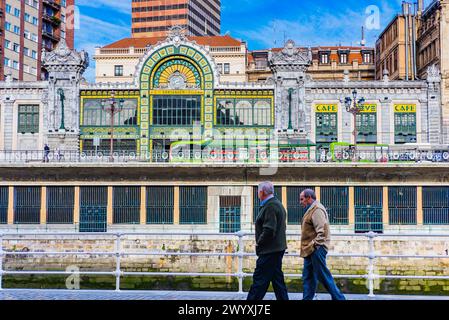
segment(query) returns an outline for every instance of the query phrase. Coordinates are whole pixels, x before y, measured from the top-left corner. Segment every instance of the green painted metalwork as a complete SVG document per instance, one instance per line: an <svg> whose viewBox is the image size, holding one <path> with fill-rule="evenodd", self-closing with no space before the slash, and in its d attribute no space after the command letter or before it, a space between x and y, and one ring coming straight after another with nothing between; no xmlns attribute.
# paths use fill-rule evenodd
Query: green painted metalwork
<svg viewBox="0 0 449 320"><path fill-rule="evenodd" d="M18 110L18 133L39 133L39 105L19 105Z"/></svg>
<svg viewBox="0 0 449 320"><path fill-rule="evenodd" d="M65 130L65 117L64 113L65 113L64 103L65 99L64 90L61 88L59 88L57 92L60 98L61 106L61 125L59 129L61 130Z"/></svg>
<svg viewBox="0 0 449 320"><path fill-rule="evenodd" d="M331 143L338 141L338 119L337 121L338 113L316 113L316 137L317 151L321 148L328 150Z"/></svg>
<svg viewBox="0 0 449 320"><path fill-rule="evenodd" d="M357 143L373 143L373 144L377 143L377 113L362 113L356 115L357 131Z"/></svg>
<svg viewBox="0 0 449 320"><path fill-rule="evenodd" d="M257 98L251 99L228 98L224 99L217 99L216 114L216 118L217 126L234 127L272 127L273 125L271 99L265 99Z"/></svg>
<svg viewBox="0 0 449 320"><path fill-rule="evenodd" d="M320 196L320 200L327 210L329 218L330 224L337 225L349 225L349 187L321 187Z"/></svg>
<svg viewBox="0 0 449 320"><path fill-rule="evenodd" d="M174 224L174 187L168 186L162 187L147 187L146 190L147 203L146 208L147 213L146 224Z"/></svg>
<svg viewBox="0 0 449 320"><path fill-rule="evenodd" d="M241 196L221 196L220 199L220 233L233 233L237 232L241 230Z"/></svg>
<svg viewBox="0 0 449 320"><path fill-rule="evenodd" d="M159 88L160 86L160 80L161 76L165 70L171 67L178 67L180 66L185 67L192 72L195 78L195 84L196 88L201 88L201 78L200 74L194 65L187 61L182 59L174 59L168 61L158 68L154 75L153 87L155 88Z"/></svg>
<svg viewBox="0 0 449 320"><path fill-rule="evenodd" d="M423 187L423 217L425 225L449 225L449 187Z"/></svg>
<svg viewBox="0 0 449 320"><path fill-rule="evenodd" d="M311 186L294 186L290 187L287 187L287 223L290 225L302 225L302 220L306 211L300 204L300 196L301 192L307 189L315 190L315 187Z"/></svg>
<svg viewBox="0 0 449 320"><path fill-rule="evenodd" d="M395 144L413 143L417 143L417 136L416 117L416 113L395 113L394 117L395 125Z"/></svg>
<svg viewBox="0 0 449 320"><path fill-rule="evenodd" d="M200 186L202 187L180 187L180 224L207 224L207 187Z"/></svg>
<svg viewBox="0 0 449 320"><path fill-rule="evenodd" d="M74 187L62 187L59 186L55 187L47 187L47 224L73 224L74 219Z"/></svg>
<svg viewBox="0 0 449 320"><path fill-rule="evenodd" d="M80 187L80 232L107 232L107 187Z"/></svg>
<svg viewBox="0 0 449 320"><path fill-rule="evenodd" d="M153 125L158 126L191 126L201 121L201 96L191 95L193 96L175 95L153 96Z"/></svg>
<svg viewBox="0 0 449 320"><path fill-rule="evenodd" d="M41 187L14 187L14 224L40 224L41 195Z"/></svg>
<svg viewBox="0 0 449 320"><path fill-rule="evenodd" d="M113 224L140 224L140 205L141 201L140 197L141 193L140 187L130 187L127 186L123 187L113 187Z"/></svg>
<svg viewBox="0 0 449 320"><path fill-rule="evenodd" d="M6 224L7 222L8 205L9 193L9 188L7 187L0 187L0 224Z"/></svg>
<svg viewBox="0 0 449 320"><path fill-rule="evenodd" d="M388 200L389 204L389 225L417 225L417 187L389 187L389 196Z"/></svg>
<svg viewBox="0 0 449 320"><path fill-rule="evenodd" d="M382 233L383 231L383 187L355 187L355 233L363 233L371 231Z"/></svg>
<svg viewBox="0 0 449 320"><path fill-rule="evenodd" d="M82 152L94 152L101 153L106 156L110 154L110 139L100 139L100 144L97 148L94 144L94 139L87 139L83 141L83 147ZM126 152L128 153L133 152L137 152L137 141L132 139L114 139L114 152L120 153L121 152Z"/></svg>
<svg viewBox="0 0 449 320"><path fill-rule="evenodd" d="M260 201L258 197L258 187L256 186L257 187L253 187L253 222L255 222L257 218L259 212L260 206ZM278 186L276 187L275 185L275 197L277 197L281 202L282 200L282 187Z"/></svg>

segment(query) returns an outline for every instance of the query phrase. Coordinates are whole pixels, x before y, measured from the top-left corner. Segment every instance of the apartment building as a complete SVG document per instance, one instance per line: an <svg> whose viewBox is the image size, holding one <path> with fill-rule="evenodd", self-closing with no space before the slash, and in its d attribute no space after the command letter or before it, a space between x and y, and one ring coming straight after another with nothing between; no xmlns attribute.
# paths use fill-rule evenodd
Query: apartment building
<svg viewBox="0 0 449 320"><path fill-rule="evenodd" d="M49 51L55 48L57 44L61 39L65 40L71 49L74 45L74 30L73 26L74 8L74 0L0 0L0 80L4 80L9 75L13 80L26 81L35 81L45 77L45 72L41 66L41 53L43 48Z"/></svg>

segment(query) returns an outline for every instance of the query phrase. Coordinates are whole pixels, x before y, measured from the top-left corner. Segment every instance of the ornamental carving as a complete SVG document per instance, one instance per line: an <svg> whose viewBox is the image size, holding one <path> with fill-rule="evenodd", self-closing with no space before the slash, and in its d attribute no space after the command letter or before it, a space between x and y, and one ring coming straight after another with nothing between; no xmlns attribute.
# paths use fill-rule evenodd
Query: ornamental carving
<svg viewBox="0 0 449 320"><path fill-rule="evenodd" d="M274 71L281 70L296 71L300 71L304 72L311 63L312 59L312 54L310 49L307 51L297 48L293 40L289 40L285 45L282 51L277 53L269 52L269 60L272 67Z"/></svg>

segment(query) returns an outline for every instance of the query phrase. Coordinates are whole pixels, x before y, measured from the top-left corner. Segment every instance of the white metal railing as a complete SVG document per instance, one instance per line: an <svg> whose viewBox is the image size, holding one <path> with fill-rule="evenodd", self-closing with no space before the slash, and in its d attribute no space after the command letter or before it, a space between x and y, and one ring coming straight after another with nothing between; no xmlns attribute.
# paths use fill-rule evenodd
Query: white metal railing
<svg viewBox="0 0 449 320"><path fill-rule="evenodd" d="M244 273L243 268L243 260L248 257L256 257L254 253L244 252L244 238L255 235L243 232L231 233L164 233L87 233L83 234L75 233L22 233L18 234L6 233L0 233L0 290L5 290L2 286L3 275L22 275L26 274L43 275L105 275L116 276L115 290L120 291L121 276L185 276L196 277L200 276L217 277L238 277L238 293L243 294L243 280L247 277L251 277L253 273ZM200 257L236 257L238 261L238 272L217 273L191 272L126 272L121 270L121 259L126 256L177 256ZM165 237L169 236L222 237L238 237L238 249L236 253L213 252L172 252L164 250L160 251L125 252L122 247L122 240L128 236L142 236ZM441 259L449 259L449 255L384 255L376 253L375 246L376 238L390 237L441 238L449 238L449 234L392 234L384 235L370 232L365 234L337 234L332 237L360 237L367 238L369 245L369 253L346 254L330 253L328 257L339 257L364 258L368 259L368 272L364 274L335 274L333 278L364 279L368 280L369 297L374 297L375 281L379 279L426 279L449 280L449 275L437 276L389 275L375 274L375 259L380 258L387 258L394 259L398 258ZM115 256L115 271L78 271L74 272L64 271L35 271L31 270L9 271L3 269L4 258L8 256L47 256L51 255L70 256ZM15 236L25 240L27 236L36 237L49 237L56 236L60 239L65 236L73 236L78 238L93 236L110 237L115 244L114 251L82 251L59 252L49 251L43 252L39 251L17 252L4 250L4 239L11 238L18 241ZM302 277L302 274L285 274L285 277L297 278ZM300 257L300 254L291 254L287 252L285 257ZM288 234L288 236L301 237L297 234Z"/></svg>

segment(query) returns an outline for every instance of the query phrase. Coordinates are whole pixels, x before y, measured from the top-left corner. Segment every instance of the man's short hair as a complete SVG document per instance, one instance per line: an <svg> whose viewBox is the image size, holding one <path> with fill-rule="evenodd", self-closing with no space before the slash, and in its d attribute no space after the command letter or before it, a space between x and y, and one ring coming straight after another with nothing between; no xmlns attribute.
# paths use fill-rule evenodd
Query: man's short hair
<svg viewBox="0 0 449 320"><path fill-rule="evenodd" d="M267 181L260 184L259 183L258 190L259 192L262 191L266 194L269 195L273 194L274 196L274 186L271 182Z"/></svg>
<svg viewBox="0 0 449 320"><path fill-rule="evenodd" d="M317 200L316 194L314 190L310 189L306 189L301 193L303 193L305 198L309 198L309 197L313 199L313 200Z"/></svg>

